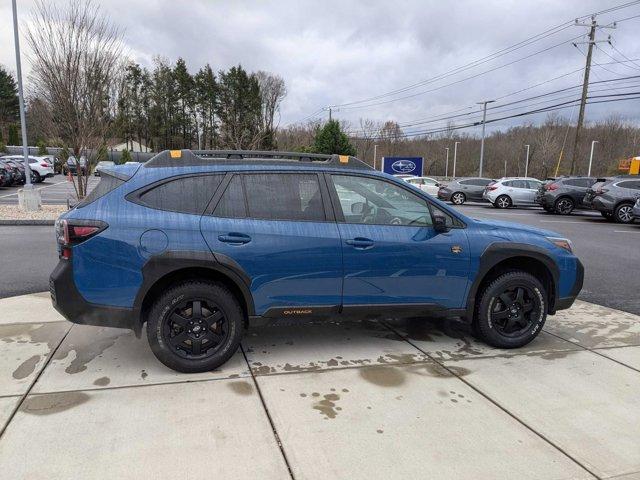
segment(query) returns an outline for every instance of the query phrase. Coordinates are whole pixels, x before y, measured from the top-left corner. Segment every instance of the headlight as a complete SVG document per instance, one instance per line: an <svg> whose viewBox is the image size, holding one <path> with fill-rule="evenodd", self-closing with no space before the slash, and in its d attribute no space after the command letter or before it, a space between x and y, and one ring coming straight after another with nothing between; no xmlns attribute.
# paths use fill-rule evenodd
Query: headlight
<svg viewBox="0 0 640 480"><path fill-rule="evenodd" d="M569 239L565 238L555 237L546 237L549 241L558 247L566 250L571 253L572 253L572 243Z"/></svg>

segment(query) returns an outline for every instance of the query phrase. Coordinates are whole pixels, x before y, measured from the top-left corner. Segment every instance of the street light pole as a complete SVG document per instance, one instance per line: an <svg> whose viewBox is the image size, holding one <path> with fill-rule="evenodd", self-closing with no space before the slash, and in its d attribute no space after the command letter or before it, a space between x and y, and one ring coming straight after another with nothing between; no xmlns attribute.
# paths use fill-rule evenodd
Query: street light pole
<svg viewBox="0 0 640 480"><path fill-rule="evenodd" d="M448 178L448 170L449 152L449 147L447 147L445 148L446 152L446 156L445 173L445 178Z"/></svg>
<svg viewBox="0 0 640 480"><path fill-rule="evenodd" d="M593 142L592 140L591 147L590 156L588 170L588 175L586 176L590 177L591 176L592 160L593 160L594 148L595 144L600 142L594 140Z"/></svg>
<svg viewBox="0 0 640 480"><path fill-rule="evenodd" d="M530 150L530 145L528 144L524 146L526 146L526 153L525 172L525 177L529 176L528 175L529 154Z"/></svg>
<svg viewBox="0 0 640 480"><path fill-rule="evenodd" d="M19 100L19 109L20 115L23 150L25 173L25 183L24 188L28 190L33 188L31 181L31 172L28 159L28 147L26 126L24 101L20 54L17 12L16 0L12 0L14 38L16 61L16 66Z"/></svg>
<svg viewBox="0 0 640 480"><path fill-rule="evenodd" d="M454 150L453 169L453 173L452 178L455 179L456 175L456 170L457 152L457 147L460 142L455 142L454 145Z"/></svg>
<svg viewBox="0 0 640 480"><path fill-rule="evenodd" d="M377 150L378 145L376 144L374 144L374 152L373 161L373 165L374 171L376 168Z"/></svg>
<svg viewBox="0 0 640 480"><path fill-rule="evenodd" d="M476 103L483 105L483 113L482 128L481 149L480 154L479 177L482 177L483 165L484 146L485 136L486 112L487 108L487 104L495 102L495 100L488 100L486 101Z"/></svg>

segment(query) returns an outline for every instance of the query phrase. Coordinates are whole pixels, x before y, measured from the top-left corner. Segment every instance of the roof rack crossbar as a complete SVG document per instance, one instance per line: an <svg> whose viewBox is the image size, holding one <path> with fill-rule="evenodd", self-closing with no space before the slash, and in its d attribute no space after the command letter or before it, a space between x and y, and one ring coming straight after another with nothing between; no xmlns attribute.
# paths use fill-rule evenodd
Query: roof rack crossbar
<svg viewBox="0 0 640 480"><path fill-rule="evenodd" d="M296 159L302 161L325 161L330 159L331 155L300 152L266 151L248 150L191 150L196 155L202 157L236 159L256 158L265 159Z"/></svg>

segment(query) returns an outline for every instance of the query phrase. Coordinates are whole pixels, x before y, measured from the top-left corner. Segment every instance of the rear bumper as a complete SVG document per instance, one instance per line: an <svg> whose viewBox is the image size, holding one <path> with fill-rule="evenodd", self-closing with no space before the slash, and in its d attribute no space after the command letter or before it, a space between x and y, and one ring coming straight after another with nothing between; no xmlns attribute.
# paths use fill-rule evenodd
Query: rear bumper
<svg viewBox="0 0 640 480"><path fill-rule="evenodd" d="M571 307L582 288L584 279L584 268L582 264L579 260L576 260L576 278L573 286L571 290L569 295L565 297L559 297L555 302L554 308L554 312L560 310L567 309Z"/></svg>
<svg viewBox="0 0 640 480"><path fill-rule="evenodd" d="M68 320L74 323L85 325L104 326L108 327L134 329L134 309L93 304L85 300L77 289L73 277L73 269L71 260L61 259L49 278L50 292L54 308Z"/></svg>
<svg viewBox="0 0 640 480"><path fill-rule="evenodd" d="M437 194L437 198L444 201L449 201L451 197L452 191L448 190L439 190Z"/></svg>
<svg viewBox="0 0 640 480"><path fill-rule="evenodd" d="M592 201L590 207L601 212L613 214L614 210L614 204L607 201L601 196L596 196Z"/></svg>

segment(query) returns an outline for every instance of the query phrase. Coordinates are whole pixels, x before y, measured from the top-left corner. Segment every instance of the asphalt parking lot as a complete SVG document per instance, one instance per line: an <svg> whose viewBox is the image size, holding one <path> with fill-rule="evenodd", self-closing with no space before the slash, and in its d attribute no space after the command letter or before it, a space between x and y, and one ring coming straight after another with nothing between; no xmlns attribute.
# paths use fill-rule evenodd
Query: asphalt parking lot
<svg viewBox="0 0 640 480"><path fill-rule="evenodd" d="M476 341L459 324L418 319L407 321L336 323L293 322L250 329L237 354L218 371L189 375L174 373L155 360L144 338L138 341L130 331L74 325L64 321L51 307L47 293L0 299L0 460L3 478L115 478L361 479L384 478L493 479L578 479L595 478L638 479L640 470L640 317L580 301L572 308L549 319L541 335L527 347L514 351L498 351Z"/></svg>
<svg viewBox="0 0 640 480"><path fill-rule="evenodd" d="M35 184L35 188L40 191L43 204L58 205L64 205L68 202L75 203L76 194L72 183L64 175L56 174L55 176L44 180L42 183ZM0 204L18 204L18 190L24 186L12 186L10 187L0 187ZM92 175L89 179L88 191L90 191L97 185L99 178Z"/></svg>

